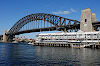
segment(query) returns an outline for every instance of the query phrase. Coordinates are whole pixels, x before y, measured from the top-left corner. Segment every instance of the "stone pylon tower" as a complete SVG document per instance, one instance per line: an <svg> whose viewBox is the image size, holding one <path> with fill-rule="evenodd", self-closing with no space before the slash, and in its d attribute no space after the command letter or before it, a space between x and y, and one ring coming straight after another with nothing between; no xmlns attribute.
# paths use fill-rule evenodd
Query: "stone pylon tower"
<svg viewBox="0 0 100 66"><path fill-rule="evenodd" d="M92 13L92 18L91 16L92 22L96 22L97 21L96 16L96 14L94 13Z"/></svg>
<svg viewBox="0 0 100 66"><path fill-rule="evenodd" d="M7 36L6 35L7 31L5 30L4 29L3 38L3 42L7 42Z"/></svg>
<svg viewBox="0 0 100 66"><path fill-rule="evenodd" d="M92 25L92 23L97 21L96 18L96 17L95 13L91 13L91 9L89 8L82 10L81 17L80 30L84 31L85 32L90 32L95 31Z"/></svg>

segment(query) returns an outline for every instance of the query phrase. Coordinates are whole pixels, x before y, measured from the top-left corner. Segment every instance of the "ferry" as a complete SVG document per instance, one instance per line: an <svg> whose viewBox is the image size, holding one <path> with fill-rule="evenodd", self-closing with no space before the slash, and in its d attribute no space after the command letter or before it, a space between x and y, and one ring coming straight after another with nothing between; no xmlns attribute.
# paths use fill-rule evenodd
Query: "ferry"
<svg viewBox="0 0 100 66"><path fill-rule="evenodd" d="M77 32L69 32L71 33L67 32L63 32L51 33L41 33L37 35L36 42L39 43L37 42L42 43L40 42L45 43L59 43L66 44L71 43L72 45L72 47L83 47L93 44L99 44L100 42L100 31L92 32L84 32L80 30Z"/></svg>

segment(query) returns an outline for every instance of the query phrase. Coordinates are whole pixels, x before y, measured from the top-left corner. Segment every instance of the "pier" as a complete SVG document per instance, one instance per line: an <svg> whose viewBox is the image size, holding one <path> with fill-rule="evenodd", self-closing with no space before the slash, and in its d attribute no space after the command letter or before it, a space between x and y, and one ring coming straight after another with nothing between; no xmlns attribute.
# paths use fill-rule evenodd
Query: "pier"
<svg viewBox="0 0 100 66"><path fill-rule="evenodd" d="M40 42L42 43L35 43L32 45L39 46L45 46L58 47L71 47L70 44L58 43L52 43L54 42L48 43L44 43Z"/></svg>
<svg viewBox="0 0 100 66"><path fill-rule="evenodd" d="M92 44L90 43L91 44L83 43L74 43L70 42L66 43L61 43L49 42L37 42L39 43L36 42L34 43L32 43L32 45L37 46L43 46L56 47L63 47L76 48L95 48L100 49L100 44L94 43L96 44Z"/></svg>

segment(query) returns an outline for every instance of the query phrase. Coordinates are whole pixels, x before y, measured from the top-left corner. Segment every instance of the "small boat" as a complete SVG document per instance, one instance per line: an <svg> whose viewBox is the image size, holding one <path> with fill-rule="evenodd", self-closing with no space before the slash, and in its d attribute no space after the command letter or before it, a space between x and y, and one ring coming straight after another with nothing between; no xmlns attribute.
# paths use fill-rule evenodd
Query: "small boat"
<svg viewBox="0 0 100 66"><path fill-rule="evenodd" d="M29 42L28 44L35 44L30 42Z"/></svg>

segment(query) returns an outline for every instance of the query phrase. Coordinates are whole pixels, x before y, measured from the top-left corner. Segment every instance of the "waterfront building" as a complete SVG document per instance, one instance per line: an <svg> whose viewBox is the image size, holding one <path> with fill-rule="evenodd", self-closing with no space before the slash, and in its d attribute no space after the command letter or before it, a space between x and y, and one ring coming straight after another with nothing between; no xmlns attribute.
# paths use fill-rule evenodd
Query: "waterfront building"
<svg viewBox="0 0 100 66"><path fill-rule="evenodd" d="M92 45L95 45L100 43L100 32L84 32L80 30L81 31L75 32L69 32L71 33L65 32L63 32L59 33L61 32L57 33L45 33L41 34L43 33L37 35L36 42L37 43L49 43L56 44L54 43L58 44L56 43L61 44L66 44L64 45L68 44L67 45L69 44L73 47L79 47L77 46L82 47L84 47Z"/></svg>
<svg viewBox="0 0 100 66"><path fill-rule="evenodd" d="M36 43L37 42L64 42L62 43L71 42L98 42L100 39L100 32L87 32L80 31L76 32L69 32L71 33L66 32L52 33L45 33L41 34L43 33L37 35Z"/></svg>
<svg viewBox="0 0 100 66"><path fill-rule="evenodd" d="M97 22L96 16L95 13L91 13L91 12L90 8L89 8L82 10L81 17L80 30L77 32L64 32L50 33L42 33L37 35L36 42L39 43L57 43L66 44L71 43L71 45L75 46L73 45L77 46L75 45L80 45L84 47L87 45L92 45L90 44L94 45L95 44L99 44L100 40L100 31L95 31L92 25L92 23Z"/></svg>

